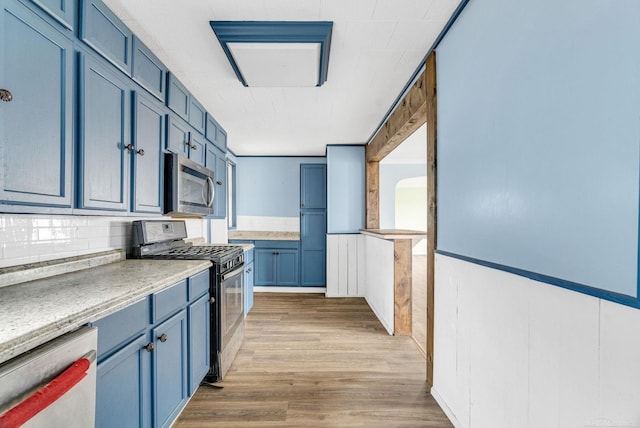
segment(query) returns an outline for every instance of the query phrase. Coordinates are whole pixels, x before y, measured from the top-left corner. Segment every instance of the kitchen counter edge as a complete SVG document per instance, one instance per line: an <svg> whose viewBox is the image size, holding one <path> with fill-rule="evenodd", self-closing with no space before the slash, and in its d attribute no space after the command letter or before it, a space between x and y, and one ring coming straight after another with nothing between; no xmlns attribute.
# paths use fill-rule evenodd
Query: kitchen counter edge
<svg viewBox="0 0 640 428"><path fill-rule="evenodd" d="M0 300L2 307L0 314L0 364L51 340L139 301L156 292L160 291L210 267L212 262L204 260L125 260L92 268L0 288Z"/></svg>

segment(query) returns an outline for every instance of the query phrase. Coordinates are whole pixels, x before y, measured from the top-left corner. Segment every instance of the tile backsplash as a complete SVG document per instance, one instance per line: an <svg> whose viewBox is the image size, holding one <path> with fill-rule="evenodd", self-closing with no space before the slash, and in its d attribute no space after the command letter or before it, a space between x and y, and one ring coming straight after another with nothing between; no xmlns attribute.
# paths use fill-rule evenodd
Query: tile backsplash
<svg viewBox="0 0 640 428"><path fill-rule="evenodd" d="M129 249L131 244L131 221L142 218L122 217L87 216L63 216L0 214L0 267L4 267L79 255L115 249ZM198 219L186 219L188 237L207 237L206 220Z"/></svg>
<svg viewBox="0 0 640 428"><path fill-rule="evenodd" d="M299 217L280 217L258 216L237 216L237 230L260 231L298 232L300 229L300 221Z"/></svg>

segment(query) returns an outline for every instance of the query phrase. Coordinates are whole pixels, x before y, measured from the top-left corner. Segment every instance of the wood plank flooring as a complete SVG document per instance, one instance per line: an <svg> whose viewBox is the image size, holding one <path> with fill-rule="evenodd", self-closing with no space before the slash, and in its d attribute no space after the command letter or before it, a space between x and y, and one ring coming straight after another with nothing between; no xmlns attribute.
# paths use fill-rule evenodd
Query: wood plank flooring
<svg viewBox="0 0 640 428"><path fill-rule="evenodd" d="M329 299L319 294L297 294L259 293L255 296L255 305L246 320L246 339L222 385L224 389L218 390L201 386L174 426L181 427L392 427L398 426L445 427L452 426L435 401L425 389L425 361L410 336L389 336L362 298L341 298Z"/></svg>

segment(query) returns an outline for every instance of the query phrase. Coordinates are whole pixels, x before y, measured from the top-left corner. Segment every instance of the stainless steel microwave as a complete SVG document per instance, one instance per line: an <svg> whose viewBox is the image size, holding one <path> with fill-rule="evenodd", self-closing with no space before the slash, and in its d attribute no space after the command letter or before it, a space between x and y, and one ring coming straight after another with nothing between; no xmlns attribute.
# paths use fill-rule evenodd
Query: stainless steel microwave
<svg viewBox="0 0 640 428"><path fill-rule="evenodd" d="M201 216L212 215L214 211L215 188L214 183L214 172L180 155L170 153L165 155L165 187L164 210L165 214L176 215Z"/></svg>

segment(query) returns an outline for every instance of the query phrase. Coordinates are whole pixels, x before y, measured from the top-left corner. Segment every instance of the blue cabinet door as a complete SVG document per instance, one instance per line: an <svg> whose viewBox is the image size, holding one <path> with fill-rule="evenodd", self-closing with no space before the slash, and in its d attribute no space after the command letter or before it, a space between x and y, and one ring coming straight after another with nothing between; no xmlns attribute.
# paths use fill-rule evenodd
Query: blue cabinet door
<svg viewBox="0 0 640 428"><path fill-rule="evenodd" d="M187 122L189 119L190 94L184 85L171 73L168 74L167 91L167 106Z"/></svg>
<svg viewBox="0 0 640 428"><path fill-rule="evenodd" d="M322 164L301 164L301 169L300 173L301 177L301 197L300 208L304 209L308 209L312 208L317 209L322 209L326 208L326 165Z"/></svg>
<svg viewBox="0 0 640 428"><path fill-rule="evenodd" d="M74 16L76 1L74 0L31 0L39 6L60 23L69 30L73 30L74 26Z"/></svg>
<svg viewBox="0 0 640 428"><path fill-rule="evenodd" d="M227 151L227 135L225 131L218 125L216 131L216 141L215 143L218 148L225 152Z"/></svg>
<svg viewBox="0 0 640 428"><path fill-rule="evenodd" d="M156 100L141 93L134 93L134 115L133 134L135 151L133 155L133 203L132 210L136 212L162 213L163 201L163 159L162 154L165 143L164 121L165 117L163 106Z"/></svg>
<svg viewBox="0 0 640 428"><path fill-rule="evenodd" d="M133 34L101 0L82 0L80 35L81 39L128 75L131 75L132 67L132 42Z"/></svg>
<svg viewBox="0 0 640 428"><path fill-rule="evenodd" d="M189 128L186 123L172 114L168 114L166 120L167 125L166 142L167 150L181 155L188 158L189 152Z"/></svg>
<svg viewBox="0 0 640 428"><path fill-rule="evenodd" d="M153 387L154 405L154 426L161 427L167 427L177 416L186 402L187 396L187 312L183 310L178 313L153 329L151 333L156 346L153 352L153 375L154 383Z"/></svg>
<svg viewBox="0 0 640 428"><path fill-rule="evenodd" d="M9 103L0 102L0 156L3 160L0 166L0 200L12 204L44 205L62 207L71 207L73 201L72 186L73 175L72 160L73 145L72 134L72 102L73 54L72 42L19 2L8 1L3 3L0 27L0 87L11 91L14 99Z"/></svg>
<svg viewBox="0 0 640 428"><path fill-rule="evenodd" d="M254 264L253 260L245 264L244 279L245 292L244 296L245 300L244 305L244 316L246 317L249 312L253 306L253 299L254 277ZM253 249L245 253L245 260L252 258L247 253L255 251Z"/></svg>
<svg viewBox="0 0 640 428"><path fill-rule="evenodd" d="M126 211L128 207L129 190L129 170L132 151L126 149L130 142L129 120L131 99L129 93L128 82L121 78L112 70L88 55L80 57L83 62L80 91L81 104L80 113L79 169L80 173L79 190L79 208L85 208Z"/></svg>
<svg viewBox="0 0 640 428"><path fill-rule="evenodd" d="M277 285L276 276L276 250L270 249L260 249L256 248L254 253L255 273L254 282L256 286L266 286Z"/></svg>
<svg viewBox="0 0 640 428"><path fill-rule="evenodd" d="M189 101L189 121L190 125L200 133L204 135L205 133L206 115L206 111L202 105L192 96L190 96Z"/></svg>
<svg viewBox="0 0 640 428"><path fill-rule="evenodd" d="M135 35L133 38L133 51L132 78L152 94L164 103L166 95L166 77L167 69L160 61Z"/></svg>
<svg viewBox="0 0 640 428"><path fill-rule="evenodd" d="M286 249L278 249L276 252L276 271L277 285L282 286L299 286L299 281L298 269L299 267L299 254L298 250Z"/></svg>
<svg viewBox="0 0 640 428"><path fill-rule="evenodd" d="M215 218L226 218L227 202L227 165L226 156L222 155L217 157L216 161L215 178Z"/></svg>
<svg viewBox="0 0 640 428"><path fill-rule="evenodd" d="M326 210L303 210L300 217L301 233L301 286L326 286Z"/></svg>
<svg viewBox="0 0 640 428"><path fill-rule="evenodd" d="M206 116L205 137L211 142L215 144L216 140L217 130L217 123L209 113L207 113Z"/></svg>
<svg viewBox="0 0 640 428"><path fill-rule="evenodd" d="M205 167L206 147L207 145L204 137L197 133L190 130L189 139L190 137L189 153L188 157L192 160Z"/></svg>
<svg viewBox="0 0 640 428"><path fill-rule="evenodd" d="M124 347L107 359L99 363L97 367L96 394L96 427L100 428L125 427L152 427L151 399L150 390L151 385L150 374L150 363L151 353L144 350L148 338L147 334L143 334Z"/></svg>
<svg viewBox="0 0 640 428"><path fill-rule="evenodd" d="M209 358L210 354L209 349L210 308L209 295L206 294L188 306L188 322L189 332L188 343L189 365L189 396L193 395L201 382L208 372L210 363Z"/></svg>

